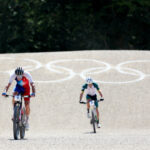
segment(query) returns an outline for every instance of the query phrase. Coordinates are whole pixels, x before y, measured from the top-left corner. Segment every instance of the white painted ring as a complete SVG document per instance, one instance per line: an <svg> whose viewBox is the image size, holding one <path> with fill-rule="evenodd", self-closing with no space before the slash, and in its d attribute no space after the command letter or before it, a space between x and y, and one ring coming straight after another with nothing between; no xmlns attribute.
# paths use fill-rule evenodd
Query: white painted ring
<svg viewBox="0 0 150 150"><path fill-rule="evenodd" d="M7 57L0 57L0 60L3 59L16 60L14 61L19 60L31 62L37 65L33 68L31 69L27 69L29 68L33 67L31 65L29 66L22 67L28 71L33 71L40 68L41 66L42 68L42 64L38 61L31 59L22 59ZM13 70L1 71L0 72L0 73L4 73L11 74L13 73L14 69Z"/></svg>
<svg viewBox="0 0 150 150"><path fill-rule="evenodd" d="M60 74L62 74L62 72L55 69L61 69L66 70L69 74L69 76L62 79L55 80L43 81L37 81L35 82L42 83L49 83L60 82L64 81L69 80L72 78L76 75L79 75L77 74L79 73L76 73L72 70L65 67L59 66L58 65L56 66L57 63L67 62L78 61L76 62L81 61L85 61L89 62L90 61L95 62L97 63L106 65L107 67L107 68L103 70L106 71L107 71L110 66L108 66L110 65L104 62L101 62L97 60L91 59L61 59L63 60L58 60L52 61L45 65L47 66L45 66L49 71L54 72ZM79 74L81 77L83 77L82 74ZM104 68L103 66L102 68Z"/></svg>

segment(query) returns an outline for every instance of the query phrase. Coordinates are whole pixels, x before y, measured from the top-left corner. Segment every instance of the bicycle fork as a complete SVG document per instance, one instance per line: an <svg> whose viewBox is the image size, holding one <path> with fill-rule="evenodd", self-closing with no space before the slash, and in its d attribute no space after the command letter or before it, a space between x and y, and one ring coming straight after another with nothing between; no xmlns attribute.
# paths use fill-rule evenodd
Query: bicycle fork
<svg viewBox="0 0 150 150"><path fill-rule="evenodd" d="M91 119L91 124L93 121L97 123L98 122L97 113L95 109L95 108L92 110L94 117L95 118Z"/></svg>

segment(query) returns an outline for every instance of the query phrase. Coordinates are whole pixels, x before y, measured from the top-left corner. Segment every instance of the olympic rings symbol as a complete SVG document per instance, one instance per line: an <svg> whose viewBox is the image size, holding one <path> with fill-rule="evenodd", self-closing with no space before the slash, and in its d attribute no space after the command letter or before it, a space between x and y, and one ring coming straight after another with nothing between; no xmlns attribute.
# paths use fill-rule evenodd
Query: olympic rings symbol
<svg viewBox="0 0 150 150"><path fill-rule="evenodd" d="M122 75L132 76L132 79L134 76L134 79L125 81L109 81L99 80L95 80L95 82L98 82L106 84L121 84L132 83L137 82L142 80L146 77L150 77L150 75L136 69L134 69L131 67L126 67L126 65L136 64L140 63L150 63L150 60L136 60L128 61L120 63L115 66L113 66L108 63L101 61L93 59L63 59L59 60L51 61L46 64L42 64L42 63L36 60L30 59L22 59L7 57L0 57L0 61L4 60L8 62L10 61L14 61L14 62L18 61L18 62L23 64L23 62L30 63L30 65L24 66L24 69L31 72L39 69L43 67L48 70L49 70L49 72L61 75L61 77L65 75L66 76L60 79L54 80L41 81L41 80L36 81L34 82L41 83L53 83L66 81L71 79L76 76L80 76L81 78L85 80L86 77L89 76L93 77L95 75L102 75L102 74L112 70L114 70L121 74ZM80 65L80 62L85 63L96 64L96 67L85 69L79 73L76 72L71 69L58 64L67 63L65 64L70 64L73 62L77 63L77 65ZM11 70L3 71L5 70L0 70L0 73L5 73L10 74L14 71L12 68ZM97 66L98 64L98 68Z"/></svg>
<svg viewBox="0 0 150 150"><path fill-rule="evenodd" d="M11 63L13 62L14 63L17 61L22 62L20 61L25 61L36 64L37 65L33 68L30 64L30 66L24 66L24 70L25 69L28 71L33 71L40 68L41 66L42 68L42 64L39 62L35 60L31 59L19 59L8 57L1 57L0 60L4 60L7 61L7 64L9 60L13 61ZM8 70L6 71L2 70L2 72L0 69L0 73L5 73L12 74L14 70L15 69L10 69L12 70ZM9 63L8 65L10 65Z"/></svg>

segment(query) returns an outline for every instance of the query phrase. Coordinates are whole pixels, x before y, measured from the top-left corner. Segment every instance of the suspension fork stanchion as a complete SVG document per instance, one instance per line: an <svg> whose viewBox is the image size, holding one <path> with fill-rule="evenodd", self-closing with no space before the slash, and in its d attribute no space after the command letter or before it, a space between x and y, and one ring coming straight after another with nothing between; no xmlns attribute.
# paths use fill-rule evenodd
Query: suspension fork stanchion
<svg viewBox="0 0 150 150"><path fill-rule="evenodd" d="M95 116L93 108L91 112L92 114L92 120L93 130L95 134L96 132L95 119Z"/></svg>

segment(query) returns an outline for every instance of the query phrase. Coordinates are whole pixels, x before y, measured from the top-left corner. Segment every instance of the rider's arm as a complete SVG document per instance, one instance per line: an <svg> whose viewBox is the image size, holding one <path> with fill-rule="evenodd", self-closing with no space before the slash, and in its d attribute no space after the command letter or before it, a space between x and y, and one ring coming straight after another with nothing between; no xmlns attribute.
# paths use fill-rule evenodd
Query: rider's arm
<svg viewBox="0 0 150 150"><path fill-rule="evenodd" d="M36 92L34 83L33 82L30 84L32 88L32 93L36 94L34 93Z"/></svg>
<svg viewBox="0 0 150 150"><path fill-rule="evenodd" d="M84 92L85 89L87 89L87 84L84 84L82 87L81 91L80 98L79 102L81 102Z"/></svg>
<svg viewBox="0 0 150 150"><path fill-rule="evenodd" d="M79 102L81 102L84 92L85 91L81 91L80 98Z"/></svg>
<svg viewBox="0 0 150 150"><path fill-rule="evenodd" d="M16 77L15 73L14 73L10 76L8 85L5 87L6 92L7 92L9 88L11 85L11 84Z"/></svg>
<svg viewBox="0 0 150 150"><path fill-rule="evenodd" d="M7 83L9 84L5 87L6 92L6 94L8 90L11 85L11 83Z"/></svg>
<svg viewBox="0 0 150 150"><path fill-rule="evenodd" d="M99 93L102 98L103 96L103 95L99 89L98 92Z"/></svg>
<svg viewBox="0 0 150 150"><path fill-rule="evenodd" d="M101 92L99 87L97 83L93 83L94 86L97 90L100 96L103 97L103 96L102 92Z"/></svg>
<svg viewBox="0 0 150 150"><path fill-rule="evenodd" d="M13 81L14 79L15 81L16 76L14 72L10 77L9 80L10 85Z"/></svg>

